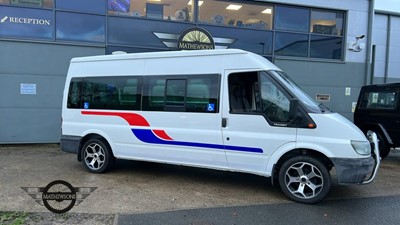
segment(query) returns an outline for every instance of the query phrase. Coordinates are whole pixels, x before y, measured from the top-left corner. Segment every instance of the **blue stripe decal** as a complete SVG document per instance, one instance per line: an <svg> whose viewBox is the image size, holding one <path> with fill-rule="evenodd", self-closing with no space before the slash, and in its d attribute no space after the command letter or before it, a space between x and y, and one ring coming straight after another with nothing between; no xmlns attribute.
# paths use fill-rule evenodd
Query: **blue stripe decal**
<svg viewBox="0 0 400 225"><path fill-rule="evenodd" d="M250 152L257 153L263 153L263 150L260 148L245 147L237 146L222 145L214 144L201 143L187 142L164 140L163 140L154 135L154 133L149 129L132 129L133 134L141 141L145 142L146 143L158 144L171 145L181 146L198 147L207 148L218 149L236 151Z"/></svg>

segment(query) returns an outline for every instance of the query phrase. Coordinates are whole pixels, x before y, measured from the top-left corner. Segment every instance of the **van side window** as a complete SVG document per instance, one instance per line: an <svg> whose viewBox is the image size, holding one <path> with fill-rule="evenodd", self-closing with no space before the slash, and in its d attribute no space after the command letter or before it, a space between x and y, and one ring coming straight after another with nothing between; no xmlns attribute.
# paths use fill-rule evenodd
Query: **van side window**
<svg viewBox="0 0 400 225"><path fill-rule="evenodd" d="M219 75L201 75L179 76L162 76L144 77L143 100L142 110L149 111L176 111L193 112L214 113L218 113L219 93L219 84L220 80Z"/></svg>
<svg viewBox="0 0 400 225"><path fill-rule="evenodd" d="M369 109L395 109L397 105L396 104L396 92L391 91L391 92L386 91L378 92L374 91L376 92L365 92L362 100L360 108Z"/></svg>
<svg viewBox="0 0 400 225"><path fill-rule="evenodd" d="M166 80L165 78L149 77L144 79L143 101L143 110L154 111L163 111L165 99L165 90Z"/></svg>
<svg viewBox="0 0 400 225"><path fill-rule="evenodd" d="M289 122L289 113L290 103L289 99L274 82L273 83L265 72L247 72L243 73L234 73L229 75L228 80L229 89L230 113L260 113L266 116L271 122L282 122L284 123Z"/></svg>
<svg viewBox="0 0 400 225"><path fill-rule="evenodd" d="M79 78L73 78L70 83L69 88L67 104L67 108L71 108L78 109L82 107L82 93L83 79Z"/></svg>
<svg viewBox="0 0 400 225"><path fill-rule="evenodd" d="M289 98L285 95L275 83L270 80L264 72L260 74L260 83L261 97L262 111L271 121L276 122L289 122L289 118L290 102Z"/></svg>
<svg viewBox="0 0 400 225"><path fill-rule="evenodd" d="M141 77L116 77L94 77L82 78L78 80L71 80L68 102L68 108L100 109L130 110L136 110L140 109L141 101Z"/></svg>
<svg viewBox="0 0 400 225"><path fill-rule="evenodd" d="M174 80L167 80L166 97L166 105L169 106L177 106L184 107L186 92L186 80L184 79L177 80L173 79Z"/></svg>
<svg viewBox="0 0 400 225"><path fill-rule="evenodd" d="M167 80L166 87L166 92L165 111L185 111L185 106L186 86L186 79L170 79L172 80Z"/></svg>
<svg viewBox="0 0 400 225"><path fill-rule="evenodd" d="M219 82L218 77L212 76L208 76L200 78L188 78L187 88L186 111L191 112L218 112L218 108Z"/></svg>
<svg viewBox="0 0 400 225"><path fill-rule="evenodd" d="M229 87L228 86L229 92L230 110L232 113L255 112L261 112L258 83L258 72L247 72L245 73L236 73L229 75L228 79Z"/></svg>

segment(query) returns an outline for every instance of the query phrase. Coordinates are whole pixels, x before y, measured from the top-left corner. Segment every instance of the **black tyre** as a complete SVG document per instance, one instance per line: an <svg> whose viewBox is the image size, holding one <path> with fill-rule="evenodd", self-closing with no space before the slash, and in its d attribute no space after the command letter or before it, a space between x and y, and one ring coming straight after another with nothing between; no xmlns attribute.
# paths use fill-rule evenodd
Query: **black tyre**
<svg viewBox="0 0 400 225"><path fill-rule="evenodd" d="M387 157L390 152L390 147L388 143L386 141L382 134L378 132L375 132L377 136L379 144L380 157L383 159Z"/></svg>
<svg viewBox="0 0 400 225"><path fill-rule="evenodd" d="M82 161L87 170L93 173L101 173L109 171L112 167L114 163L115 159L109 146L106 142L100 139L90 139L83 145L82 150Z"/></svg>
<svg viewBox="0 0 400 225"><path fill-rule="evenodd" d="M324 198L330 190L331 182L330 174L327 169L327 167L316 158L309 156L296 156L289 159L280 167L279 174L279 181L280 187L284 194L294 201L305 203L314 203L318 202Z"/></svg>

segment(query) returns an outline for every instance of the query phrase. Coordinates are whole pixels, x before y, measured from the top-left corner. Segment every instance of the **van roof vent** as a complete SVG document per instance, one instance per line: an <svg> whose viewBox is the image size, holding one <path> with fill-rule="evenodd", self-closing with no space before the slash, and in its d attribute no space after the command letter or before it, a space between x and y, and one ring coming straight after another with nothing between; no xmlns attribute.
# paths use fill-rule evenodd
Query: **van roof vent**
<svg viewBox="0 0 400 225"><path fill-rule="evenodd" d="M116 55L127 54L127 52L123 51L114 51L113 50L112 55Z"/></svg>

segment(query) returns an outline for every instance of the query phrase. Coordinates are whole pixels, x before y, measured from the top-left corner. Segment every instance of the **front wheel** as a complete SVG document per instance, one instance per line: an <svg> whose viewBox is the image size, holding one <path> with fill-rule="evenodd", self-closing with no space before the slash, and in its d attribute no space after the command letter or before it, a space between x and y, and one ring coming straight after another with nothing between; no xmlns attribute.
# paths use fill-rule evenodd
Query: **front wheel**
<svg viewBox="0 0 400 225"><path fill-rule="evenodd" d="M115 159L111 151L111 149L107 143L100 139L90 139L83 145L82 149L83 163L87 170L93 173L102 173L108 171L113 165Z"/></svg>
<svg viewBox="0 0 400 225"><path fill-rule="evenodd" d="M281 167L279 171L279 183L283 193L291 199L298 202L305 203L315 203L321 200L326 196L330 189L331 183L330 173L328 171L326 166L317 159L311 156L305 156L296 156L287 160Z"/></svg>

